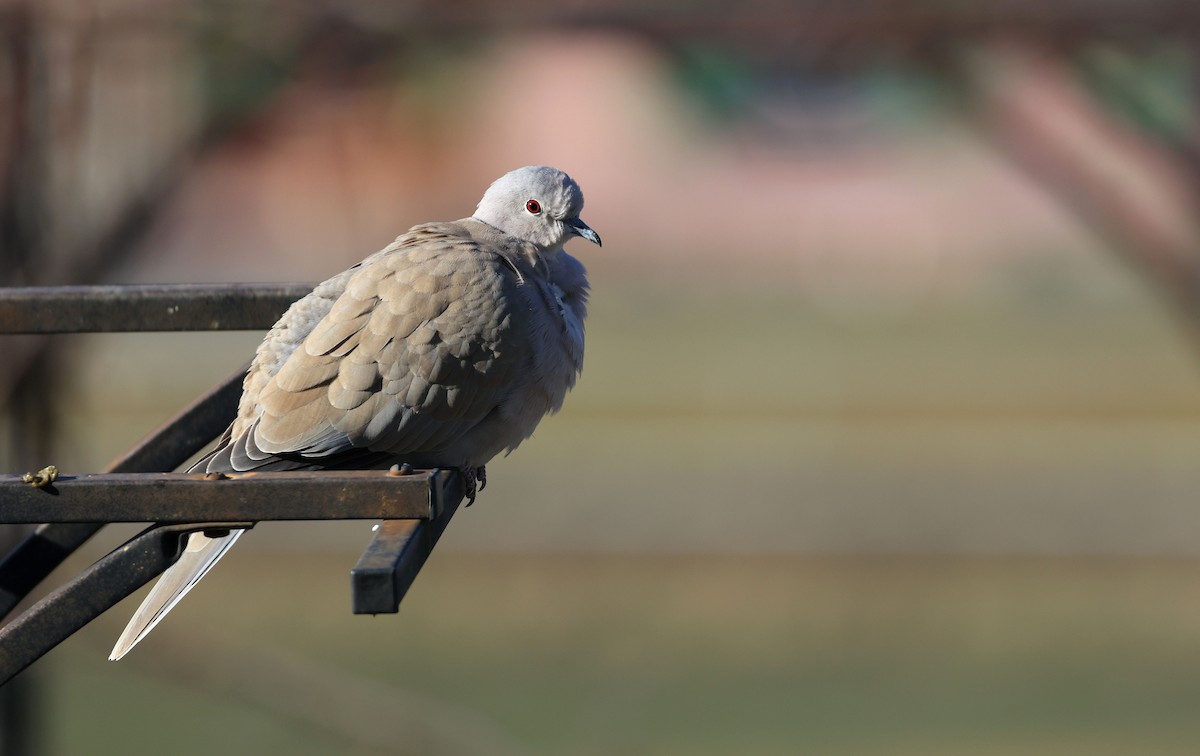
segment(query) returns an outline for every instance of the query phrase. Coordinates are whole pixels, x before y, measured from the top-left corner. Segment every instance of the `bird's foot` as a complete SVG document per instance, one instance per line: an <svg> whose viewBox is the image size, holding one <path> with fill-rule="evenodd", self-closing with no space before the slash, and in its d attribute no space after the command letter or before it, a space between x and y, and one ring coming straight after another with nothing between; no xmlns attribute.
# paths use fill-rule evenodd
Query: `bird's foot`
<svg viewBox="0 0 1200 756"><path fill-rule="evenodd" d="M487 479L485 466L482 465L477 467L465 466L458 468L458 472L462 476L464 484L464 495L468 502L466 506L470 506L475 502L476 496L478 491L482 491L486 486Z"/></svg>

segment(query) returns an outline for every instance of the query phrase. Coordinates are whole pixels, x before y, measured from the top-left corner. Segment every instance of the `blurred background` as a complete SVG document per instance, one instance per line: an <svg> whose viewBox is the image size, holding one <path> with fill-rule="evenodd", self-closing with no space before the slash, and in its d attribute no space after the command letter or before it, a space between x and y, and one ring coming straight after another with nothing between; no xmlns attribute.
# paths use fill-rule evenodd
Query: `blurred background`
<svg viewBox="0 0 1200 756"><path fill-rule="evenodd" d="M172 753L419 754L1185 754L1200 741L1200 369L1200 123L1197 119L1199 6L1177 0L950 2L510 2L6 0L0 8L0 281L9 286L158 282L318 281L373 253L415 223L468 216L491 179L520 164L555 164L579 180L604 248L572 243L594 285L585 374L563 409L512 457L493 462L480 503L458 514L396 617L351 616L346 575L370 537L367 523L262 525L124 662L104 661L139 594L71 638L9 687L9 751L42 754ZM96 471L248 358L262 333L2 337L3 470ZM64 579L133 532L111 527L56 576Z"/></svg>

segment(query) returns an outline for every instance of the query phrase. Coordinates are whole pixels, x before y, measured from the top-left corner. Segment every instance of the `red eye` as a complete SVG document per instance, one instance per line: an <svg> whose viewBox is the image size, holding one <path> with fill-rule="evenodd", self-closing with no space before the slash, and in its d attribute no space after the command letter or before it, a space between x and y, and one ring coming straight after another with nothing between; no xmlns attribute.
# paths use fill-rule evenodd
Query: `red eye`
<svg viewBox="0 0 1200 756"><path fill-rule="evenodd" d="M541 212L541 208L540 204L537 200L531 199L527 201L526 206L527 211L533 214L538 214Z"/></svg>

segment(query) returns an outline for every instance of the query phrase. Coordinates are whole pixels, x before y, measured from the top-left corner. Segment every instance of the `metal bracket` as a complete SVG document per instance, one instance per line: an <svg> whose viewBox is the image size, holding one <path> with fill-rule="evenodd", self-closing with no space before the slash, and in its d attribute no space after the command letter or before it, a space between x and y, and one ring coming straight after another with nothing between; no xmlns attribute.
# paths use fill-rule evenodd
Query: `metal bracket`
<svg viewBox="0 0 1200 756"><path fill-rule="evenodd" d="M179 467L224 430L236 413L244 367L179 413L98 475L60 476L50 485L35 489L13 476L0 476L0 523L39 523L38 527L0 561L0 617L6 616L67 557L109 522L152 522L156 523L51 593L0 629L0 686L63 640L171 566L179 557L187 532L212 529L249 528L259 521L309 519L383 519L383 524L352 574L353 605L358 612L394 612L464 495L460 476L442 471L357 471L236 474L217 476L159 473ZM0 292L0 333L63 333L110 331L261 329L268 327L289 304L312 288L307 284L217 284L191 285L6 289Z"/></svg>
<svg viewBox="0 0 1200 756"><path fill-rule="evenodd" d="M159 521L38 602L0 630L0 686L58 644L172 565L179 557L187 532L253 527L259 521L309 519L384 519L374 540L352 572L353 605L356 613L394 612L462 499L462 477L436 470L399 473L379 471L269 473L232 475L219 479L193 474L120 474L59 478L52 487L34 488L14 476L0 476L0 521L12 523L48 520L61 525L49 538L36 534L0 564L0 598L14 605L68 554L94 532L89 523Z"/></svg>
<svg viewBox="0 0 1200 756"><path fill-rule="evenodd" d="M51 518L59 527L49 535L36 533L0 564L0 601L6 608L20 601L42 578L94 532L91 524L75 521L126 522L157 518L161 520L66 583L0 629L0 686L89 622L166 570L179 558L187 532L251 528L259 521L298 519L385 519L352 574L352 601L356 614L394 612L462 500L462 479L458 474L435 470L399 474L379 471L276 473L230 476L230 480L206 480L204 475L101 475L56 481L57 492L34 488L9 475L0 480L0 521L25 522Z"/></svg>

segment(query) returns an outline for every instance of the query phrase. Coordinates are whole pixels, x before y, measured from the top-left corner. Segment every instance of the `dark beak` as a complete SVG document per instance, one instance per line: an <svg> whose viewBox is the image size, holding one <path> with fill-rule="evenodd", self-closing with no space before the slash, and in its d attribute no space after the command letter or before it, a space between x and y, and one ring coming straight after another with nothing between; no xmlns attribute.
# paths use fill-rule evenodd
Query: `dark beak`
<svg viewBox="0 0 1200 756"><path fill-rule="evenodd" d="M565 222L572 230L574 234L586 239L602 247L601 239L598 233L591 228L579 218L566 219Z"/></svg>

